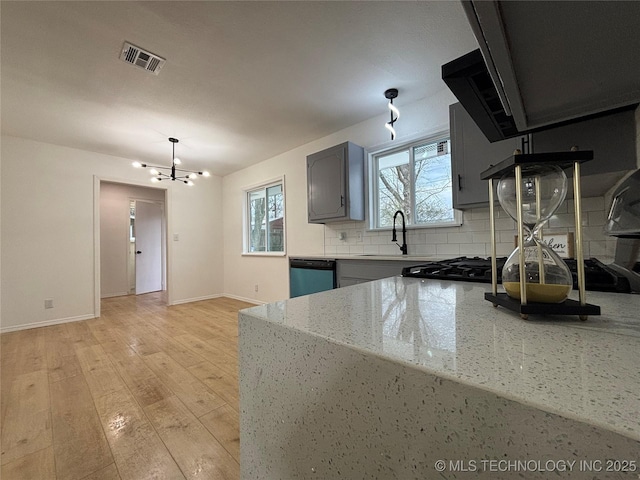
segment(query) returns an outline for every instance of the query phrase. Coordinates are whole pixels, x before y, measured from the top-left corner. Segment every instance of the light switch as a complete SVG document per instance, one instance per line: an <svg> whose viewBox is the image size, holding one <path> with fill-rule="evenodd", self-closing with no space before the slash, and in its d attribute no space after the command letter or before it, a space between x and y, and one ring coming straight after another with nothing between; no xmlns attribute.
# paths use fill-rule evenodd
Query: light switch
<svg viewBox="0 0 640 480"><path fill-rule="evenodd" d="M173 241L179 241L179 234L175 233L173 235Z"/></svg>

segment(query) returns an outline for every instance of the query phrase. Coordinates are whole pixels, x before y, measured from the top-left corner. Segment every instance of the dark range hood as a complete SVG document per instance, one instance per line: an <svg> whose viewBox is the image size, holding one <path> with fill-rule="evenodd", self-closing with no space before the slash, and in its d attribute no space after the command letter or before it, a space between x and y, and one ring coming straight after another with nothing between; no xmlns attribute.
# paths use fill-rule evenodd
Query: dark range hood
<svg viewBox="0 0 640 480"><path fill-rule="evenodd" d="M519 132L513 117L506 112L486 66L480 49L477 49L442 66L442 78L450 89L490 142L494 142L521 135L526 132Z"/></svg>

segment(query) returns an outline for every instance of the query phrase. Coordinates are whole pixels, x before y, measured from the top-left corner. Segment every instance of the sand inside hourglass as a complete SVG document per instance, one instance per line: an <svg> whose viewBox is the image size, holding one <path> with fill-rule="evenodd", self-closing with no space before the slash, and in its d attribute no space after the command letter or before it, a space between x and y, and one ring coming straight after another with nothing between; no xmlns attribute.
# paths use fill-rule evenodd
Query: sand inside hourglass
<svg viewBox="0 0 640 480"><path fill-rule="evenodd" d="M526 283L526 296L528 302L551 303L562 303L568 296L572 287L571 285L548 284ZM520 300L520 282L503 282L503 286L510 297Z"/></svg>

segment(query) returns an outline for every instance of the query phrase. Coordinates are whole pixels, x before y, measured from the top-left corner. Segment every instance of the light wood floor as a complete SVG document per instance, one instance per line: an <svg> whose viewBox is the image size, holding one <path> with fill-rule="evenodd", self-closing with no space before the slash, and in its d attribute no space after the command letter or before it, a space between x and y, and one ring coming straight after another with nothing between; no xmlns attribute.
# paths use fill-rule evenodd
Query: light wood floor
<svg viewBox="0 0 640 480"><path fill-rule="evenodd" d="M239 479L238 373L237 368L237 311L252 305L225 298L169 307L163 306L159 293L103 300L101 318L9 333L1 335L1 480L161 479Z"/></svg>

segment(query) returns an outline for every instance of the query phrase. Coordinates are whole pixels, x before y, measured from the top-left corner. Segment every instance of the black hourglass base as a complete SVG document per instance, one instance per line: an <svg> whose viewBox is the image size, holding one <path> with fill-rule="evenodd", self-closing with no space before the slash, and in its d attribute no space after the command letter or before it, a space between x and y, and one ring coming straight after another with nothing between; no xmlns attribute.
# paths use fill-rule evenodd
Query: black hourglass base
<svg viewBox="0 0 640 480"><path fill-rule="evenodd" d="M493 303L495 307L500 306L519 313L526 319L529 314L556 315L578 315L581 320L586 320L587 315L601 315L600 306L589 304L581 305L579 301L568 299L561 303L543 303L531 302L524 305L518 300L510 297L505 293L499 293L495 295L489 292L485 292L485 299Z"/></svg>

